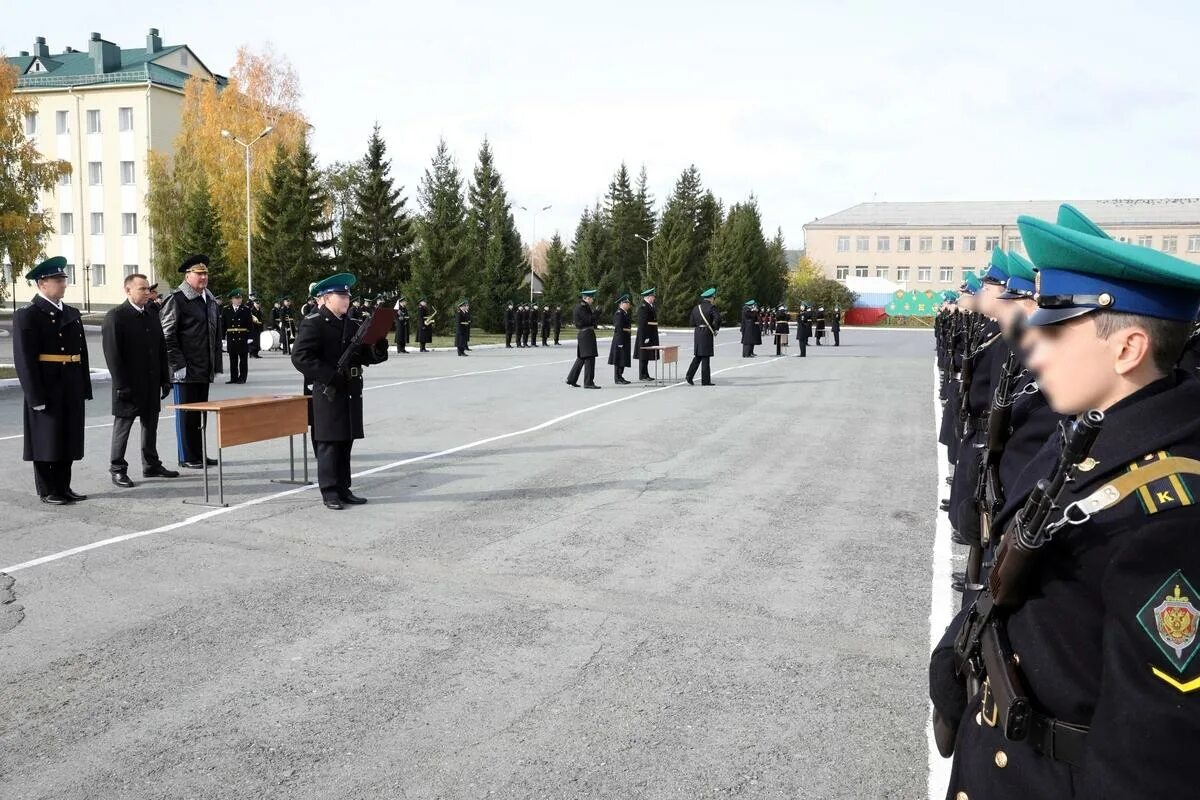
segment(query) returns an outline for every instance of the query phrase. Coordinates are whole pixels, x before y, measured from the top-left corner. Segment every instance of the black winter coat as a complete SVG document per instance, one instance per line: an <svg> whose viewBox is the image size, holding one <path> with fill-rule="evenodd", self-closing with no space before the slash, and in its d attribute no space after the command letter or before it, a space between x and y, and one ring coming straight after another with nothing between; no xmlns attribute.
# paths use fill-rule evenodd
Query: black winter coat
<svg viewBox="0 0 1200 800"><path fill-rule="evenodd" d="M710 357L714 355L715 349L715 335L720 329L720 315L716 308L707 300L703 300L700 304L694 307L691 312L690 321L694 328L694 355L700 357Z"/></svg>
<svg viewBox="0 0 1200 800"><path fill-rule="evenodd" d="M597 323L598 315L593 306L581 300L574 310L573 321L577 331L577 358L596 358L598 354L598 347L596 338L595 327Z"/></svg>
<svg viewBox="0 0 1200 800"><path fill-rule="evenodd" d="M83 459L85 405L92 395L87 348L80 312L65 303L61 311L38 294L28 305L15 311L13 323L13 354L14 364L25 398L23 407L24 461L58 461ZM39 361L38 355L80 356L80 361L69 363ZM41 412L33 409L38 406L46 406Z"/></svg>
<svg viewBox="0 0 1200 800"><path fill-rule="evenodd" d="M613 335L610 346L610 351L608 357L608 364L616 366L627 367L631 366L631 338L630 317L627 311L619 308L614 312L613 321Z"/></svg>
<svg viewBox="0 0 1200 800"><path fill-rule="evenodd" d="M201 297L188 284L184 284L166 298L160 316L171 374L186 368L187 372L179 383L211 383L222 370L220 305L207 289Z"/></svg>
<svg viewBox="0 0 1200 800"><path fill-rule="evenodd" d="M644 300L638 310L635 350L639 359L644 357L648 360L658 360L658 351L649 351L642 355L641 350L642 346L655 347L660 345L657 317L657 308Z"/></svg>
<svg viewBox="0 0 1200 800"><path fill-rule="evenodd" d="M165 341L157 314L149 306L139 312L131 303L125 302L107 312L102 325L102 341L106 364L111 375L112 413L114 417L128 417L156 415L160 412L163 389L170 390L171 378L167 358Z"/></svg>
<svg viewBox="0 0 1200 800"><path fill-rule="evenodd" d="M340 319L325 308L302 319L291 355L292 362L312 387L311 405L314 441L347 441L364 438L363 415L363 386L362 367L378 363L388 360L387 339L381 339L373 345L361 345L351 360L349 374L337 374L336 365L361 323L347 315ZM334 393L332 398L325 396L325 386L333 385Z"/></svg>

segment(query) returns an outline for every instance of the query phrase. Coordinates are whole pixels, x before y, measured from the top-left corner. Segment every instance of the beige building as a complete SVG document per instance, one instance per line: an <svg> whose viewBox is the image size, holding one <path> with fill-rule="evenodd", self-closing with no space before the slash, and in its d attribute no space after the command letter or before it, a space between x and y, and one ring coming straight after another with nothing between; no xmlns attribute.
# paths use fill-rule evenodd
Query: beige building
<svg viewBox="0 0 1200 800"><path fill-rule="evenodd" d="M1059 204L1069 201L1116 239L1160 250L1200 264L1200 198L1139 200L1047 201L866 202L804 225L806 254L824 267L827 276L841 281L849 277L881 277L910 290L957 288L967 271L978 271L985 267L995 246L1025 254L1015 219L1024 214L1054 221Z"/></svg>
<svg viewBox="0 0 1200 800"><path fill-rule="evenodd" d="M70 304L103 308L123 301L123 276L137 272L174 284L173 265L154 265L146 202L148 157L152 149L169 155L179 131L184 84L194 76L224 84L225 78L211 73L186 45L164 45L157 29L150 29L144 47L124 49L93 32L85 51L68 47L53 55L43 36L36 39L33 49L6 60L21 74L17 91L36 98L35 110L25 118L25 132L46 159L63 159L71 164L73 173L40 199L42 209L50 212L55 231L45 246L47 254L67 257L72 281L65 297ZM28 282L18 278L12 291L15 302L27 301L35 290Z"/></svg>

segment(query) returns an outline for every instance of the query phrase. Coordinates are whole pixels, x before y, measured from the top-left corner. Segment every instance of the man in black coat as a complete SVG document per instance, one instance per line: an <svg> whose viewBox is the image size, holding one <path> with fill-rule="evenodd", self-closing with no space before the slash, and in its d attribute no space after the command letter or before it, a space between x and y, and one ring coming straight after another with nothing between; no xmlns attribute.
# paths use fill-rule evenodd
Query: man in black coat
<svg viewBox="0 0 1200 800"><path fill-rule="evenodd" d="M721 326L720 314L712 304L716 294L716 288L709 288L700 294L700 302L691 310L690 321L694 329L694 356L686 375L686 380L689 385L694 385L693 379L697 370L701 370L702 385L707 386L715 385L711 380L710 361L715 352L715 337Z"/></svg>
<svg viewBox="0 0 1200 800"><path fill-rule="evenodd" d="M538 347L538 335L540 324L540 311L539 306L535 303L531 303L530 308L527 327L529 345L533 347Z"/></svg>
<svg viewBox="0 0 1200 800"><path fill-rule="evenodd" d="M256 295L250 294L248 298L248 306L251 316L248 332L248 352L250 357L261 358L260 352L261 348L260 341L260 336L264 329L264 324L263 320L267 318Z"/></svg>
<svg viewBox="0 0 1200 800"><path fill-rule="evenodd" d="M433 325L433 318L437 312L430 307L427 298L421 297L418 302L417 316L416 340L419 345L419 352L427 352L427 344L432 343Z"/></svg>
<svg viewBox="0 0 1200 800"><path fill-rule="evenodd" d="M505 347L510 349L513 347L512 340L516 330L516 312L513 301L509 301L504 312Z"/></svg>
<svg viewBox="0 0 1200 800"><path fill-rule="evenodd" d="M223 308L221 318L221 329L230 363L230 379L226 383L235 384L245 383L248 371L249 337L253 328L253 319L251 309L242 303L242 293L240 289L233 289L228 295L231 304Z"/></svg>
<svg viewBox="0 0 1200 800"><path fill-rule="evenodd" d="M363 411L363 367L388 360L388 347L386 337L373 344L359 344L346 371L338 373L337 364L361 324L349 316L350 289L356 282L355 276L342 273L317 282L314 292L324 300L320 310L305 317L301 322L291 356L292 363L303 375L306 385L311 384L311 403L314 446L317 454L318 482L325 507L341 511L345 504L357 505L368 502L351 491L351 452L354 440L364 438ZM332 387L331 397L326 394L326 387Z"/></svg>
<svg viewBox="0 0 1200 800"><path fill-rule="evenodd" d="M777 314L770 315L774 322L774 326L776 350L776 356L782 356L782 349L786 344L790 335L789 316L786 306L780 306Z"/></svg>
<svg viewBox="0 0 1200 800"><path fill-rule="evenodd" d="M797 315L797 340L799 352L797 357L806 357L806 352L808 341L811 336L811 312L807 305L801 305L800 310Z"/></svg>
<svg viewBox="0 0 1200 800"><path fill-rule="evenodd" d="M840 307L835 306L830 321L830 329L833 336L835 347L840 346L840 336L841 316Z"/></svg>
<svg viewBox="0 0 1200 800"><path fill-rule="evenodd" d="M471 321L469 301L465 298L458 302L455 319L455 345L459 356L463 357L467 355L466 351L469 347L470 329Z"/></svg>
<svg viewBox="0 0 1200 800"><path fill-rule="evenodd" d="M568 375L566 384L578 388L578 380L582 369L584 376L584 388L599 389L594 380L595 362L598 352L595 330L599 314L593 307L596 289L580 291L580 301L574 311L573 319L577 332L577 357Z"/></svg>
<svg viewBox="0 0 1200 800"><path fill-rule="evenodd" d="M54 257L43 262L26 274L25 279L36 282L38 292L29 304L15 311L13 321L13 362L24 394L23 416L24 460L33 462L36 490L42 502L56 506L87 499L71 489L72 463L84 457L85 401L92 399L88 355L81 316L78 310L61 302L67 287L66 258Z"/></svg>
<svg viewBox="0 0 1200 800"><path fill-rule="evenodd" d="M186 277L178 289L167 297L160 315L176 405L208 401L210 385L222 370L220 304L208 289L208 255L196 254L184 261L179 270ZM176 412L179 466L194 469L203 469L202 412ZM209 459L209 466L216 465L216 459Z"/></svg>
<svg viewBox="0 0 1200 800"><path fill-rule="evenodd" d="M406 297L400 296L395 305L396 316L395 325L395 342L398 353L407 353L406 347L409 339L409 329L410 317L407 305Z"/></svg>
<svg viewBox="0 0 1200 800"><path fill-rule="evenodd" d="M113 484L129 489L135 485L128 476L128 463L125 458L129 435L136 418L141 422L142 477L176 478L180 473L164 468L158 453L156 439L161 402L171 391L171 378L161 326L157 313L149 307L149 285L146 276L134 273L123 280L127 302L108 310L102 325L102 341L106 364L111 374L113 427L110 455L110 471Z"/></svg>
<svg viewBox="0 0 1200 800"><path fill-rule="evenodd" d="M822 346L826 328L826 319L824 307L818 307L815 319L815 342L817 346Z"/></svg>
<svg viewBox="0 0 1200 800"><path fill-rule="evenodd" d="M282 298L282 307L280 316L281 324L280 332L281 340L281 350L283 354L290 354L290 350L291 344L294 340L296 323L294 312L290 298L285 298Z"/></svg>
<svg viewBox="0 0 1200 800"><path fill-rule="evenodd" d="M562 328L562 311L561 306L555 306L553 317L554 337L554 343L556 346L560 345L560 336Z"/></svg>
<svg viewBox="0 0 1200 800"><path fill-rule="evenodd" d="M754 300L750 299L745 302L742 309L740 330L741 334L742 358L755 358L754 347L761 342L761 330L758 323L758 310Z"/></svg>
<svg viewBox="0 0 1200 800"><path fill-rule="evenodd" d="M658 328L656 303L656 288L652 287L641 292L643 300L637 315L636 342L635 347L636 355L639 365L639 381L653 381L649 374L648 365L651 360L658 360L659 355L658 351L643 348L656 347L660 344Z"/></svg>
<svg viewBox="0 0 1200 800"><path fill-rule="evenodd" d="M608 359L608 364L614 366L614 380L617 385L630 384L629 380L623 378L623 370L632 364L632 343L630 309L631 305L629 294L624 294L617 300L617 306L613 318L613 332Z"/></svg>
<svg viewBox="0 0 1200 800"><path fill-rule="evenodd" d="M551 311L549 306L543 306L541 318L541 328L542 346L549 346L548 337L549 339L551 324Z"/></svg>

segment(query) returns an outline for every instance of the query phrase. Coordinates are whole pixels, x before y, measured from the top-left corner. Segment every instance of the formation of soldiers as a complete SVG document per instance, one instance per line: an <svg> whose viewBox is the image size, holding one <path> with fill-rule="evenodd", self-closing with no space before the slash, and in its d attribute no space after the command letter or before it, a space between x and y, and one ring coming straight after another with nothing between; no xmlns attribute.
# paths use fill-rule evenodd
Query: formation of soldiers
<svg viewBox="0 0 1200 800"><path fill-rule="evenodd" d="M540 305L532 301L519 303L511 301L506 305L504 317L505 347L510 348L537 347L540 335L541 346L549 346L549 340L552 334L554 345L559 346L563 323L561 306Z"/></svg>
<svg viewBox="0 0 1200 800"><path fill-rule="evenodd" d="M792 317L786 305L761 308L755 299L748 299L743 305L741 316L741 328L742 358L756 358L755 347L763 344L763 336L769 333L773 336L777 356L784 355L783 350L788 346ZM842 315L840 307L835 306L832 313L827 314L823 306L815 308L803 302L795 314L797 344L799 352L797 357L807 357L807 347L814 339L817 346L823 346L827 321L834 340L834 346L840 346L840 338Z"/></svg>
<svg viewBox="0 0 1200 800"><path fill-rule="evenodd" d="M1200 305L1200 273L1194 265L1164 253L1114 240L1077 210L1064 204L1054 223L1025 216L1017 220L1029 258L995 249L982 276L969 275L958 298L941 309L934 323L943 412L940 437L953 467L949 497L943 504L957 543L967 548L966 570L954 577L963 605L930 658L930 689L938 749L953 760L948 800L1189 797L1197 790L1187 765L1200 737L1200 660L1195 659L1200 608L1200 421L1199 340L1195 323Z"/></svg>

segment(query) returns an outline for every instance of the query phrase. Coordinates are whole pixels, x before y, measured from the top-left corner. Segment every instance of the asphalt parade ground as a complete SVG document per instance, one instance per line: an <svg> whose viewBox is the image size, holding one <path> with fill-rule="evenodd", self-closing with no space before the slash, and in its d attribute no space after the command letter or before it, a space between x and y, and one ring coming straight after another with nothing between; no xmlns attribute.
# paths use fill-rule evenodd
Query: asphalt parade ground
<svg viewBox="0 0 1200 800"><path fill-rule="evenodd" d="M143 482L137 463L138 432L130 436L132 490L108 482L109 386L98 382L88 410L87 459L75 465L74 489L91 499L59 509L37 501L30 464L21 461L21 393L0 389L0 573L0 603L0 676L0 796L8 800L99 798L921 798L928 793L927 676L938 467L931 410L933 342L928 332L846 329L841 347L809 347L809 358L774 358L772 346L743 361L736 331L721 332L713 364L715 387L615 385L603 357L597 363L598 392L564 385L575 346L404 355L367 370L366 439L355 444L353 489L370 504L326 511L315 488L270 483L288 476L286 440L225 450L226 509L183 504L202 495L200 474ZM214 384L212 398L299 392L300 379L285 356L269 354L251 362L248 385ZM166 410L157 437L165 464L175 467L175 424ZM664 343L681 343L681 377L691 350L691 334L673 334ZM99 335L91 333L88 345L98 366Z"/></svg>

